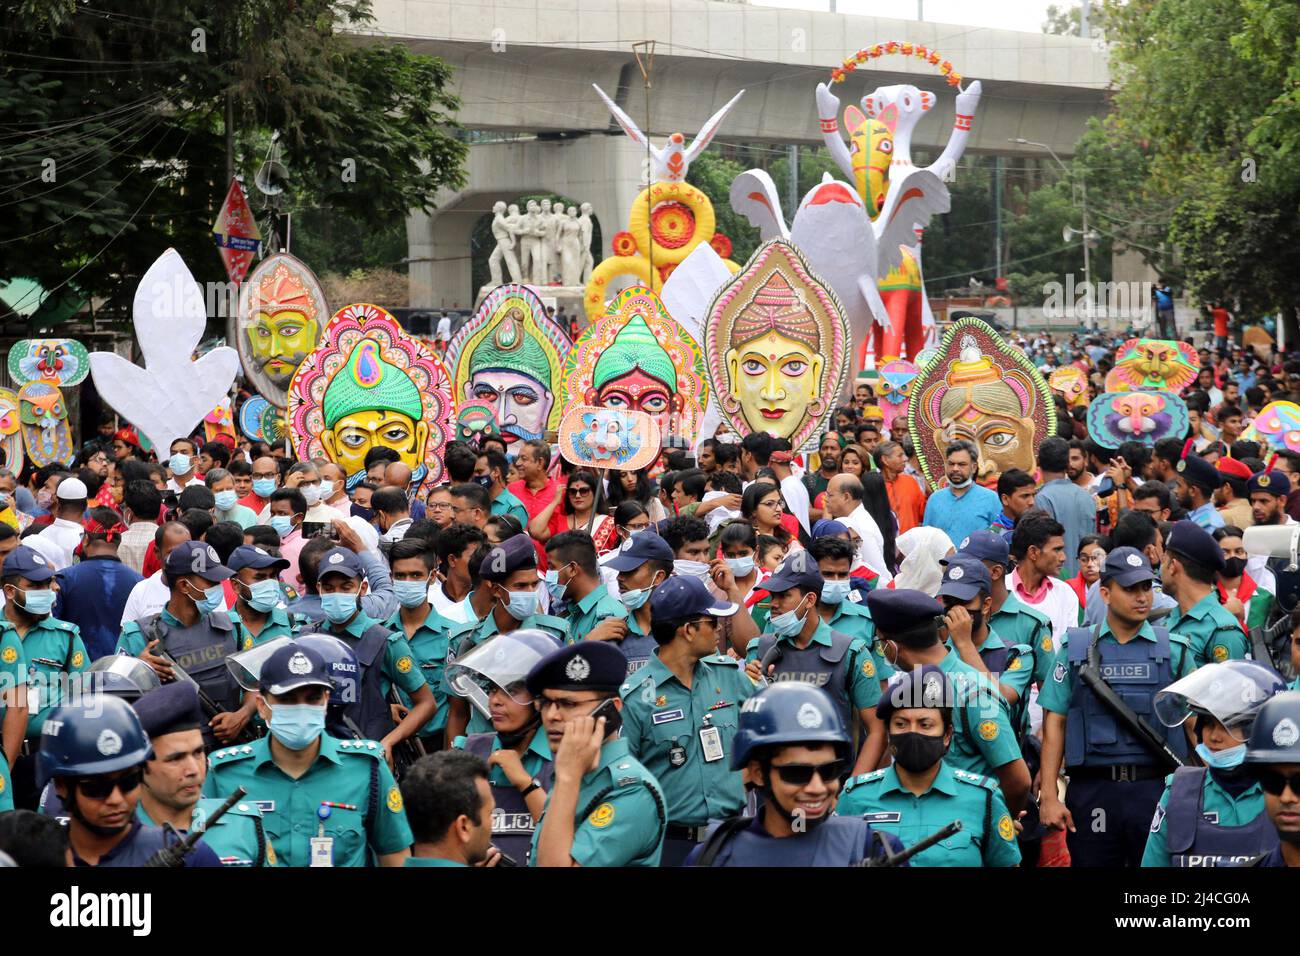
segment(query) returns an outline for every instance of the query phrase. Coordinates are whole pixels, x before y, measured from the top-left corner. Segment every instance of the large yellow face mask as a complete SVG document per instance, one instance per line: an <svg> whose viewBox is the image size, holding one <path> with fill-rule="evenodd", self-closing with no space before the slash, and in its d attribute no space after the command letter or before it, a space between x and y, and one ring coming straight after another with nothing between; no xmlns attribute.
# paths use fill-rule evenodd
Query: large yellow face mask
<svg viewBox="0 0 1300 956"><path fill-rule="evenodd" d="M302 312L290 309L278 312L272 315L260 310L247 329L250 350L259 366L271 381L283 388L287 387L297 367L316 345L319 334L318 322L307 318Z"/></svg>
<svg viewBox="0 0 1300 956"><path fill-rule="evenodd" d="M818 400L823 358L803 343L774 331L726 352L727 373L732 392L739 400L744 417L751 429L787 438L795 434L807 416L809 407Z"/></svg>
<svg viewBox="0 0 1300 956"><path fill-rule="evenodd" d="M374 447L387 447L398 453L400 460L414 471L421 465L428 436L428 425L423 422L415 422L408 416L391 410L366 410L347 415L339 419L333 428L321 432L321 440L330 458L349 475L363 471L366 454Z"/></svg>

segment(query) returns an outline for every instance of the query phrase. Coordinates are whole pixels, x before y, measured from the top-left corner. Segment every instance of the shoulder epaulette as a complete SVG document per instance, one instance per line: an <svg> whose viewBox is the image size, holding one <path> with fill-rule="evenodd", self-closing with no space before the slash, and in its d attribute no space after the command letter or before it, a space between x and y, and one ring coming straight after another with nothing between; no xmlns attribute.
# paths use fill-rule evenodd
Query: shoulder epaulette
<svg viewBox="0 0 1300 956"><path fill-rule="evenodd" d="M338 741L339 751L343 753L366 755L383 759L385 754L382 746L378 741L359 739L345 739Z"/></svg>
<svg viewBox="0 0 1300 956"><path fill-rule="evenodd" d="M994 790L999 787L999 783L991 778L959 769L952 771L955 778L967 784L984 787L985 789Z"/></svg>
<svg viewBox="0 0 1300 956"><path fill-rule="evenodd" d="M250 744L226 748L212 752L209 756L211 767L216 768L249 757L253 754L253 748Z"/></svg>

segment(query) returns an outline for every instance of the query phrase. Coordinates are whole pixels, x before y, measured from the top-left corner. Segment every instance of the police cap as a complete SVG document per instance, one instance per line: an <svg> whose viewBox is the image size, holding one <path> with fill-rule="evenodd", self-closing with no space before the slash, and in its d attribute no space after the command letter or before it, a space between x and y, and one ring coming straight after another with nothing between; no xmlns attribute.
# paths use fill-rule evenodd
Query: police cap
<svg viewBox="0 0 1300 956"><path fill-rule="evenodd" d="M322 579L325 575L336 573L355 579L363 576L364 572L357 555L351 550L340 547L335 547L326 552L321 558L318 566L317 579Z"/></svg>
<svg viewBox="0 0 1300 956"><path fill-rule="evenodd" d="M537 567L537 555L531 538L523 533L511 537L491 549L481 562L479 571L481 579L500 584L515 570Z"/></svg>
<svg viewBox="0 0 1300 956"><path fill-rule="evenodd" d="M947 675L935 664L925 664L911 671L903 672L900 678L889 685L877 704L876 713L878 718L887 721L895 710L919 708L933 708L950 711L954 704L954 692L952 684ZM944 722L951 723L950 714Z"/></svg>
<svg viewBox="0 0 1300 956"><path fill-rule="evenodd" d="M1215 466L1200 456L1190 455L1176 465L1176 472L1190 485L1195 485L1207 491L1212 491L1223 484L1223 480Z"/></svg>
<svg viewBox="0 0 1300 956"><path fill-rule="evenodd" d="M1220 572L1224 570L1225 564L1222 548L1207 531L1191 520L1181 520L1175 523L1165 543L1165 550L1211 571Z"/></svg>
<svg viewBox="0 0 1300 956"><path fill-rule="evenodd" d="M1289 495L1291 490L1291 483L1289 477L1286 473L1277 471L1263 471L1251 477L1247 483L1247 495L1257 492L1263 492L1274 496L1285 497Z"/></svg>
<svg viewBox="0 0 1300 956"><path fill-rule="evenodd" d="M979 530L963 539L958 548L959 554L971 556L1005 567L1009 562L1009 546L1007 541L1001 534L988 530ZM943 558L939 562L944 565L950 558Z"/></svg>
<svg viewBox="0 0 1300 956"><path fill-rule="evenodd" d="M1114 549L1107 555L1100 574L1100 579L1103 584L1113 581L1123 587L1130 587L1143 581L1153 581L1156 577L1145 555L1133 547L1123 546Z"/></svg>
<svg viewBox="0 0 1300 956"><path fill-rule="evenodd" d="M274 555L260 547L253 545L241 545L232 552L226 566L233 572L237 572L247 567L260 570L270 567L278 571L285 570L291 566L288 560Z"/></svg>
<svg viewBox="0 0 1300 956"><path fill-rule="evenodd" d="M800 549L789 555L772 576L762 583L762 587L770 593L782 593L789 590L797 589L805 593L811 592L820 595L824 581L817 562L805 549Z"/></svg>
<svg viewBox="0 0 1300 956"><path fill-rule="evenodd" d="M867 605L878 630L889 636L901 634L935 621L945 613L943 606L934 598L919 590L905 589L878 589L868 592Z"/></svg>
<svg viewBox="0 0 1300 956"><path fill-rule="evenodd" d="M168 578L172 580L187 575L196 575L211 583L219 583L233 576L233 572L223 565L215 549L205 542L192 540L177 544L167 556L163 569Z"/></svg>
<svg viewBox="0 0 1300 956"><path fill-rule="evenodd" d="M260 686L264 692L277 696L283 695L303 686L318 686L333 689L329 667L322 656L313 648L294 642L279 648L262 665L259 675Z"/></svg>
<svg viewBox="0 0 1300 956"><path fill-rule="evenodd" d="M536 698L545 689L576 691L587 690L602 692L618 691L627 676L627 658L619 648L603 641L582 641L555 650L536 663L525 677L526 690Z"/></svg>
<svg viewBox="0 0 1300 956"><path fill-rule="evenodd" d="M619 573L633 571L649 560L658 560L670 566L674 559L673 550L659 534L650 530L642 530L630 536L613 557L605 562L605 566Z"/></svg>
<svg viewBox="0 0 1300 956"><path fill-rule="evenodd" d="M168 734L199 729L205 724L196 686L181 680L160 686L144 694L132 704L147 735L152 739Z"/></svg>
<svg viewBox="0 0 1300 956"><path fill-rule="evenodd" d="M20 545L5 557L3 564L3 576L7 578L20 576L35 583L49 580L55 573L54 569L43 555L28 546Z"/></svg>
<svg viewBox="0 0 1300 956"><path fill-rule="evenodd" d="M951 597L963 602L968 601L982 594L991 594L991 577L984 561L972 555L958 553L947 559L939 592L939 597Z"/></svg>
<svg viewBox="0 0 1300 956"><path fill-rule="evenodd" d="M717 599L699 579L692 577L673 576L655 589L651 596L652 620L668 621L696 618L706 614L716 617L727 617L735 614L740 608L737 604Z"/></svg>

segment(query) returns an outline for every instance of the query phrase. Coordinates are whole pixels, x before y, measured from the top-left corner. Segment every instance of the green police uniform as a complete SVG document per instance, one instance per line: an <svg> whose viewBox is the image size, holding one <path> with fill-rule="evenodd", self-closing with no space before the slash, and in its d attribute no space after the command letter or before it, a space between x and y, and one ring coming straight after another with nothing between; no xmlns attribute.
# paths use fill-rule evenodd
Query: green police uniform
<svg viewBox="0 0 1300 956"><path fill-rule="evenodd" d="M273 847L266 835L260 809L254 802L242 801L232 807L211 827L206 826L207 817L221 806L224 800L203 798L194 806L192 824L203 831L203 840L219 857L223 866L244 867L280 865ZM142 802L137 805L136 817L147 826L158 826L146 811Z"/></svg>
<svg viewBox="0 0 1300 956"><path fill-rule="evenodd" d="M519 520L521 528L526 530L529 519L527 510L519 499L503 487L501 493L491 502L490 511L491 516L506 515L511 516Z"/></svg>
<svg viewBox="0 0 1300 956"><path fill-rule="evenodd" d="M22 642L16 631L10 626L0 630L0 684L4 689L19 687L27 683L27 664ZM13 795L10 778L9 761L0 757L0 812L14 809ZM7 709L1 696L0 699L0 721L2 721Z"/></svg>
<svg viewBox="0 0 1300 956"><path fill-rule="evenodd" d="M260 808L266 833L283 866L307 867L311 860L311 841L323 824L325 836L331 837L333 866L367 866L370 851L382 855L398 852L412 845L413 839L404 811L401 794L383 756L383 748L375 741L338 739L322 733L318 758L296 781L275 765L270 752L270 736L246 745L219 750L210 754L210 768L203 790L204 796L223 799L239 785L248 791L248 802ZM323 801L347 805L347 809L334 806L323 821L316 815Z"/></svg>
<svg viewBox="0 0 1300 956"><path fill-rule="evenodd" d="M1040 687L1038 702L1044 710L1063 715L1068 715L1071 695L1071 671L1068 655L1068 636L1058 642L1052 679ZM1170 632L1170 665L1177 680L1196 669L1188 639L1182 635ZM1155 643L1157 638L1150 622L1144 622L1133 639L1142 639ZM1098 626L1098 643L1107 640L1118 643L1114 637L1108 619Z"/></svg>
<svg viewBox="0 0 1300 956"><path fill-rule="evenodd" d="M848 686L848 702L854 712L874 707L881 697L880 682L871 650L866 640L858 638L851 643L847 652L850 660L845 673ZM827 647L831 646L831 625L820 619L808 646L815 644ZM757 661L761 636L750 641L746 648L745 662ZM843 688L827 689L834 697L843 695ZM788 646L795 646L790 638L778 637L777 642L783 642Z"/></svg>
<svg viewBox="0 0 1300 956"><path fill-rule="evenodd" d="M616 738L602 745L597 768L583 776L580 784L571 857L582 867L659 866L666 826L666 811L663 793L655 777L630 754L627 740ZM539 840L545 821L545 812L534 833L530 855L530 866L537 866ZM547 808L551 797L548 793Z"/></svg>
<svg viewBox="0 0 1300 956"><path fill-rule="evenodd" d="M961 769L977 776L993 776L996 769L1021 758L1021 751L1012 727L1009 705L993 683L981 672L962 661L955 651L950 651L938 666L951 680L954 688L953 737L945 762L955 769Z"/></svg>
<svg viewBox="0 0 1300 956"><path fill-rule="evenodd" d="M737 660L721 655L705 657L697 663L689 689L653 654L647 664L619 688L624 703L622 735L632 753L659 782L667 801L668 821L679 826L702 826L712 819L724 819L739 813L745 804L745 794L739 771L731 771L730 754L742 703L755 693L755 688ZM718 748L706 757L700 734L708 727L718 728Z"/></svg>
<svg viewBox="0 0 1300 956"><path fill-rule="evenodd" d="M914 844L952 822L960 819L964 829L910 859L911 866L934 867L1008 867L1018 865L1021 859L1014 824L996 780L952 768L944 760L928 791L918 797L901 785L894 766L858 776L847 782L838 802L836 813L843 816L861 816L874 828L897 835L906 847Z"/></svg>
<svg viewBox="0 0 1300 956"><path fill-rule="evenodd" d="M1003 641L1010 645L1024 645L1033 649L1033 659L1029 683L1040 688L1051 678L1056 658L1056 650L1051 623L1048 617L1017 598L1014 594L1008 593L1002 607L989 618L990 631L998 634Z"/></svg>
<svg viewBox="0 0 1300 956"><path fill-rule="evenodd" d="M1027 705L1030 688L1036 667L1036 656L1031 646L1022 644L1011 645L991 629L977 651L997 683L1008 687L1018 695L1015 705L1010 705L1013 728L1023 730L1027 722ZM1000 670L994 670L993 658L999 659ZM947 644L950 650L954 650L950 639Z"/></svg>
<svg viewBox="0 0 1300 956"><path fill-rule="evenodd" d="M483 621L462 630L453 630L453 645L457 656L463 655L471 648L498 634L499 630L493 614L489 613ZM520 624L520 628L537 628L543 630L562 643L568 643L569 625L564 619L548 615L534 614L527 618ZM465 731L466 735L494 732L490 721L475 708L471 707L469 720Z"/></svg>
<svg viewBox="0 0 1300 956"><path fill-rule="evenodd" d="M420 672L434 694L437 709L429 722L418 731L418 736L425 736L439 732L445 728L448 716L446 701L447 693L443 678L448 653L450 624L454 624L442 615L430 604L427 616L407 641ZM400 609L384 622L385 626L400 636L406 635ZM399 694L404 705L410 708L412 704L409 694L402 689Z"/></svg>
<svg viewBox="0 0 1300 956"><path fill-rule="evenodd" d="M46 718L61 702L64 696L60 675L78 673L87 669L90 662L77 626L48 616L34 624L21 639L23 652L27 666L27 698L29 714L26 734L29 739L39 737ZM6 619L3 623L3 633L18 633Z"/></svg>
<svg viewBox="0 0 1300 956"><path fill-rule="evenodd" d="M1196 668L1211 662L1220 663L1232 659L1245 659L1249 651L1248 639L1237 619L1220 604L1217 593L1212 589L1186 613L1177 608L1169 615L1167 626L1171 633L1185 637L1191 649Z"/></svg>
<svg viewBox="0 0 1300 956"><path fill-rule="evenodd" d="M865 604L846 599L835 606L835 611L826 622L831 629L866 641L871 654L876 679L880 681L888 681L893 675L895 671L884 659L883 655L879 652L875 626L869 610Z"/></svg>
<svg viewBox="0 0 1300 956"><path fill-rule="evenodd" d="M543 728L539 727L533 736L528 747L522 755L520 762L526 773L535 778L539 776L546 765L552 762L553 757L548 738ZM504 787L513 786L501 766L493 765L489 767L489 785ZM455 738L450 746L455 749L464 750L467 737L463 735ZM492 743L491 753L503 749L499 737L494 736Z"/></svg>
<svg viewBox="0 0 1300 956"><path fill-rule="evenodd" d="M627 609L620 600L613 598L604 584L599 584L585 597L569 605L567 643L574 643L585 638L598 624L610 618L627 621L630 615Z"/></svg>
<svg viewBox="0 0 1300 956"><path fill-rule="evenodd" d="M415 664L416 658L403 633L395 632L389 627L390 636L386 646L380 680L380 693L387 697L392 686L396 685L402 693L410 695L426 684L424 676ZM323 631L340 637L344 631L351 639L347 642L352 645L359 641L368 629L378 623L363 612L359 611L344 627L326 621Z"/></svg>
<svg viewBox="0 0 1300 956"><path fill-rule="evenodd" d="M260 633L255 636L249 630L236 609L229 609L228 614L239 635L239 646L241 650L248 650L266 643L280 637L294 637L302 623L302 619L281 607L275 607L269 613Z"/></svg>
<svg viewBox="0 0 1300 956"><path fill-rule="evenodd" d="M422 857L408 857L403 862L403 867L458 867L465 868L466 864L450 860L440 858Z"/></svg>
<svg viewBox="0 0 1300 956"><path fill-rule="evenodd" d="M1213 774L1206 772L1202 786L1201 807L1203 814L1214 814L1214 822L1217 827L1232 828L1247 826L1265 812L1264 794L1259 782L1252 782L1244 791L1235 795L1218 783ZM1167 844L1168 832L1165 815L1174 778L1172 774L1165 777L1166 785L1157 805L1141 863L1142 867L1168 867L1173 866Z"/></svg>

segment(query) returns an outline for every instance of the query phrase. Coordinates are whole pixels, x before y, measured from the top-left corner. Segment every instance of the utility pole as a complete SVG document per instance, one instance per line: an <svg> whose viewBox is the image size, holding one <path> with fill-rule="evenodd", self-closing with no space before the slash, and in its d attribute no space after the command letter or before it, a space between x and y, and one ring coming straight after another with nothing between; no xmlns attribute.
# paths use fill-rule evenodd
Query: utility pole
<svg viewBox="0 0 1300 956"><path fill-rule="evenodd" d="M792 144L787 147L789 159L789 166L790 170L788 188L788 203L787 208L791 210L790 215L792 219L799 204L798 179L799 172L798 170L799 148L798 144Z"/></svg>

